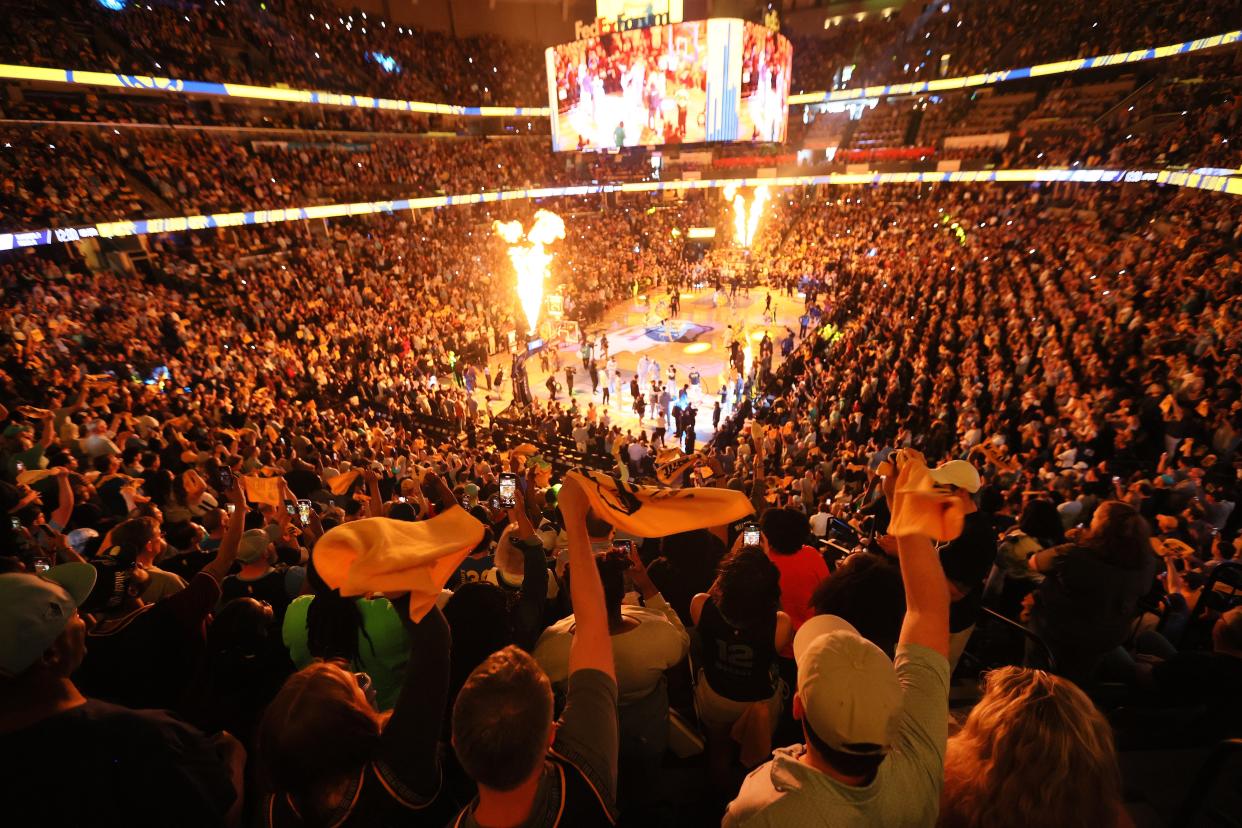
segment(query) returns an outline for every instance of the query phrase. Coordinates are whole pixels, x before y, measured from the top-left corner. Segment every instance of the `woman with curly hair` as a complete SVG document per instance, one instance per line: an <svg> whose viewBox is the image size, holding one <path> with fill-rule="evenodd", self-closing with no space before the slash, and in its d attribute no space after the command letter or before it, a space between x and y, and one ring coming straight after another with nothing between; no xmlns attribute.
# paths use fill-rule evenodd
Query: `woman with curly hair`
<svg viewBox="0 0 1242 828"><path fill-rule="evenodd" d="M994 670L985 677L985 695L971 712L961 730L949 739L945 759L945 774L938 825L942 828L983 828L987 826L1057 826L1061 828L1099 828L1132 825L1122 803L1120 777L1110 725L1083 691L1067 680L1044 671L1010 666Z"/></svg>
<svg viewBox="0 0 1242 828"><path fill-rule="evenodd" d="M1105 654L1122 644L1129 636L1140 611L1139 600L1153 589L1157 562L1150 545L1150 529L1145 518L1131 506L1119 501L1105 501L1096 510L1089 528L1066 544L1039 552L1029 557L1029 567L1044 576L1035 597L1029 625L1047 644L1055 658L1055 671L1087 688ZM1040 662L1038 654L1028 648L1028 665L1051 666Z"/></svg>
<svg viewBox="0 0 1242 828"><path fill-rule="evenodd" d="M707 735L709 762L714 782L726 786L734 751L732 733L735 725L754 705L764 705L771 725L766 735L769 741L781 709L782 689L775 669L777 654L792 641L793 627L790 617L780 610L780 572L759 547L742 547L721 562L716 580L708 593L700 593L691 600L690 610L700 650L695 696L697 709Z"/></svg>

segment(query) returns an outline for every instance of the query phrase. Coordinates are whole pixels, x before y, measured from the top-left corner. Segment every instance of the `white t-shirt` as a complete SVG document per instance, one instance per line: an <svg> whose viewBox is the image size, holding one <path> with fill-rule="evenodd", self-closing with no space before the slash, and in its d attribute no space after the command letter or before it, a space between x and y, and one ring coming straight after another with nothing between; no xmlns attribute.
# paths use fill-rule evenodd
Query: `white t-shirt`
<svg viewBox="0 0 1242 828"><path fill-rule="evenodd" d="M831 518L831 514L824 512L817 512L810 517L809 521L811 530L814 535L819 538L825 537L827 533L827 527Z"/></svg>
<svg viewBox="0 0 1242 828"><path fill-rule="evenodd" d="M614 652L615 668L621 705L648 697L664 677L664 671L680 662L688 654L689 637L676 612L657 594L646 606L622 605L621 612L625 619L637 622L637 626L611 637ZM571 615L548 627L541 636L533 652L534 657L554 684L566 681L569 674L569 652L576 621Z"/></svg>

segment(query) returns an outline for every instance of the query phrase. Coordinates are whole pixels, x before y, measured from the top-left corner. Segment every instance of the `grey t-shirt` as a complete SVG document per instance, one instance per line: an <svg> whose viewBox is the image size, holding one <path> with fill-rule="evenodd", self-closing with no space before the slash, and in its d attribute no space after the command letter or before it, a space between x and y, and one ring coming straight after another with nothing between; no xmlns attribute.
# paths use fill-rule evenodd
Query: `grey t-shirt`
<svg viewBox="0 0 1242 828"><path fill-rule="evenodd" d="M736 799L730 804L722 821L723 828L734 828L840 826L933 826L937 818L947 737L949 670L946 657L917 644L899 644L894 665L905 696L895 743L870 784L859 788L842 783L799 761L806 747L797 745L775 751L774 759L748 774Z"/></svg>

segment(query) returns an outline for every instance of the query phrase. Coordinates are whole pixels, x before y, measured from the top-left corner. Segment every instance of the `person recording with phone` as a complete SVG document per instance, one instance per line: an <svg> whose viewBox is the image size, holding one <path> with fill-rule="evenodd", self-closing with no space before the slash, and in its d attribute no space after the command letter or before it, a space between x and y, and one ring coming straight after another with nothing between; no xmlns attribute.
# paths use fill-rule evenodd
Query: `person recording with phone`
<svg viewBox="0 0 1242 828"><path fill-rule="evenodd" d="M595 562L604 590L609 628L615 656L618 688L622 765L638 767L662 755L667 744L668 697L664 671L682 661L689 651L689 636L675 610L666 602L654 584L631 541L615 541L603 552L596 551ZM555 686L563 685L569 674L569 651L576 624L576 615L567 616L546 629L532 652ZM613 528L606 522L592 516L586 521L593 548L599 549L598 541L610 537ZM622 603L627 591L627 579L641 595L643 606ZM566 572L572 588L573 566Z"/></svg>

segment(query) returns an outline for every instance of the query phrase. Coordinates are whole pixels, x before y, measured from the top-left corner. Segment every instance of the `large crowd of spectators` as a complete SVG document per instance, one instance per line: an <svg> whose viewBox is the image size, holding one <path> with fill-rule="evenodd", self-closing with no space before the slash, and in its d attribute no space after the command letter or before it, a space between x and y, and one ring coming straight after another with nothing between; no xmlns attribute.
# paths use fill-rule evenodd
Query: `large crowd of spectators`
<svg viewBox="0 0 1242 828"><path fill-rule="evenodd" d="M496 138L382 139L365 142L262 140L211 132L90 130L43 126L5 129L0 165L4 172L0 226L7 230L71 223L285 207L508 188L547 186L571 182L566 156L550 153L543 138Z"/></svg>
<svg viewBox="0 0 1242 828"><path fill-rule="evenodd" d="M912 24L898 16L868 15L860 21L844 18L826 28L823 37L801 38L795 46L794 90L815 91L834 88L846 66L854 66L846 86L911 82L1026 66L1076 57L1110 54L1220 34L1238 28L1237 8L1226 2L1213 2L1188 8L1160 2L1122 2L1118 0L1076 6L1020 0L998 3L980 0L930 3Z"/></svg>
<svg viewBox="0 0 1242 828"><path fill-rule="evenodd" d="M133 2L116 12L93 0L33 8L11 0L4 5L11 24L0 37L0 49L10 63L171 77L178 79L261 84L455 104L544 106L546 99L542 52L535 46L481 36L457 39L445 33L397 25L357 10L350 14L331 4L304 0L232 0L216 3Z"/></svg>
<svg viewBox="0 0 1242 828"><path fill-rule="evenodd" d="M818 824L997 825L1021 809L1034 822L1087 826L1128 820L1116 750L1131 745L1195 748L1238 733L1242 615L1213 583L1236 584L1238 449L1242 436L1238 206L1206 193L1061 187L836 188L778 193L754 251L754 275L774 291L803 294L807 310L779 369L761 345L736 400L732 383L707 383L735 412L697 455L670 454L674 410L660 400L641 431L607 422L635 386L644 397L661 383L613 366L593 315L633 291L670 292L713 277L714 259L684 264L685 242L669 228L730 222L726 205L711 193L657 211L568 200L555 274L584 339L556 360L584 361L572 396L549 395L515 417L495 410L496 361L522 332L493 219L529 219L527 207L492 205L335 223L324 233L301 223L158 238L147 271L88 269L86 261L29 253L2 262L3 480L0 731L11 813L24 822L69 778L91 795L64 801L56 818L191 824L374 824L413 811L428 824L556 824L558 808L574 824ZM754 517L674 534L619 530L593 508L568 455L635 482L724 489L753 508ZM432 584L343 595L331 563L343 537L432 539L446 519L483 527L467 558ZM949 679L964 687L990 670L950 736ZM932 500L910 494L926 463L940 489ZM502 471L518 476L515 507L499 503ZM1031 754L1017 771L1003 759L1016 751Z"/></svg>
<svg viewBox="0 0 1242 828"><path fill-rule="evenodd" d="M750 251L732 249L732 206L714 190L501 202L386 215L147 235L118 257L110 244L0 252L0 787L6 824L551 826L1128 825L1178 793L1173 764L1199 778L1186 808L1214 807L1209 749L1242 733L1242 511L1242 208L1228 196L1152 185L949 185L775 189ZM0 229L652 175L644 154L566 161L535 139L254 140L216 131L79 129L45 124L8 127L0 153ZM1 38L13 61L205 78L365 90L400 97L523 103L538 55L488 39L456 41L305 3L132 4L120 14L77 0L78 21L18 8ZM1231 6L957 4L930 5L912 29L893 19L846 20L798 64L829 83L843 65L861 64L851 83L934 75L945 51L951 73L1195 36L1228 28ZM1080 135L1032 134L999 152L999 163L1237 165L1235 86L1215 69L1208 78L1166 77ZM762 319L729 319L718 377L624 358L603 318L622 302L676 316L683 292L710 294L718 308L755 289L768 293ZM530 222L540 206L563 217L566 237L551 245L550 301L532 354L498 221ZM94 121L125 106L6 101L6 114ZM188 104L144 102L127 117L184 125L223 117ZM343 112L273 125L369 131L384 117ZM1154 782L1120 760L1137 749L1171 751ZM803 305L795 330L769 316L773 293ZM520 394L523 361L540 362L546 386ZM690 241L688 227L716 227L718 245ZM390 54L404 71L390 74L365 54ZM1132 129L1195 110L1169 130Z"/></svg>

